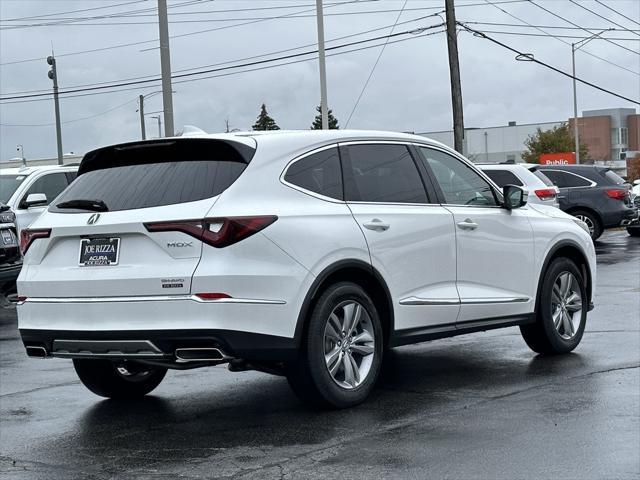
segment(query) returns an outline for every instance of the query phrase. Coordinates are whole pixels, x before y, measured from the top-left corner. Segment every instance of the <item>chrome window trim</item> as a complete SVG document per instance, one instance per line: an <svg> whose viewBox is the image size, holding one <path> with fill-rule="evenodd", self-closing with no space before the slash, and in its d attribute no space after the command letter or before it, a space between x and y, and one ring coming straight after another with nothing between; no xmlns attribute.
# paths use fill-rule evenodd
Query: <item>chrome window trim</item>
<svg viewBox="0 0 640 480"><path fill-rule="evenodd" d="M560 188L570 189L579 188L590 188L594 187L598 185L598 183L593 181L588 178L573 172L568 171L564 170L561 170L550 168L546 169L540 169L543 173L546 171L552 171L566 174L575 176L580 178L590 183L590 185L579 186L569 187L557 187ZM558 186L555 183L554 186Z"/></svg>
<svg viewBox="0 0 640 480"><path fill-rule="evenodd" d="M227 298L213 299L209 300L200 298L195 295L185 294L186 295L130 296L98 297L29 297L18 305L29 303L53 303L57 304L76 303L111 303L134 302L178 301L182 301L186 300L193 301L200 303L217 304L267 304L282 305L287 303L283 300L258 299L238 298Z"/></svg>

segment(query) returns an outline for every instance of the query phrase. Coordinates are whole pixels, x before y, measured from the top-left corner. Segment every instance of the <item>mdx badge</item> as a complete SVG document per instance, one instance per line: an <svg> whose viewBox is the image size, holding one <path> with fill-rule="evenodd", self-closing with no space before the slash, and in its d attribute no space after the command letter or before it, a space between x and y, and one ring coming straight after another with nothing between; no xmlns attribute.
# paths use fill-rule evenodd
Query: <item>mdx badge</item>
<svg viewBox="0 0 640 480"><path fill-rule="evenodd" d="M190 247L194 246L191 244L194 242L168 242L167 245L167 247L181 248L184 247Z"/></svg>

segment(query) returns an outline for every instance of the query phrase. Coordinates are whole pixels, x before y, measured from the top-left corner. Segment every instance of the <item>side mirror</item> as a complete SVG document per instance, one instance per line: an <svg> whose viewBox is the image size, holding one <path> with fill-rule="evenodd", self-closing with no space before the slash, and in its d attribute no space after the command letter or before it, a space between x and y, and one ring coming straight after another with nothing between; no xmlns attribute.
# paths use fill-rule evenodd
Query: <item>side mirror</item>
<svg viewBox="0 0 640 480"><path fill-rule="evenodd" d="M32 193L27 196L25 203L26 208L38 206L47 206L47 196L43 193Z"/></svg>
<svg viewBox="0 0 640 480"><path fill-rule="evenodd" d="M519 208L525 205L527 201L527 195L524 190L520 187L515 185L505 185L503 188L503 194L504 200L503 207L508 210Z"/></svg>

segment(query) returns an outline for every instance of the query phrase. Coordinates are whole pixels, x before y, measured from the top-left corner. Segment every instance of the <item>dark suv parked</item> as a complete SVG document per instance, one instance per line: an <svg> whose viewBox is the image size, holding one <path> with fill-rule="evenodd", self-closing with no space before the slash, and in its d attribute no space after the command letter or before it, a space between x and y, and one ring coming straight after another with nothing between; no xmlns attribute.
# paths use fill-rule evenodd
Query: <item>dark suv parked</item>
<svg viewBox="0 0 640 480"><path fill-rule="evenodd" d="M541 165L536 168L540 170L560 189L559 199L560 209L583 220L588 226L593 240L597 239L602 233L604 229L626 225L638 216L638 212L630 200L629 185L619 176L609 168L591 165Z"/></svg>

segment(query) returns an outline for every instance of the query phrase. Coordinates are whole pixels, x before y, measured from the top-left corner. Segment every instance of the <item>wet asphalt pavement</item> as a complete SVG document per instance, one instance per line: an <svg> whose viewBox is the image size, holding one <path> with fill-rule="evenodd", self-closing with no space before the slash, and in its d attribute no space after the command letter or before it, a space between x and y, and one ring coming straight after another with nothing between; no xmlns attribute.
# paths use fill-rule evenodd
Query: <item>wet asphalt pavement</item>
<svg viewBox="0 0 640 480"><path fill-rule="evenodd" d="M597 245L599 265L595 309L589 314L586 335L574 353L559 357L537 357L527 347L516 328L469 335L395 349L385 358L386 366L375 392L365 404L347 411L317 412L306 408L290 391L284 379L254 372L229 373L224 366L188 371L170 371L161 386L143 400L127 403L104 400L88 392L76 378L70 360L28 360L17 334L15 309L0 307L0 479L102 479L241 478L245 479L297 478L570 479L640 479L640 240L620 231L606 232Z"/></svg>

